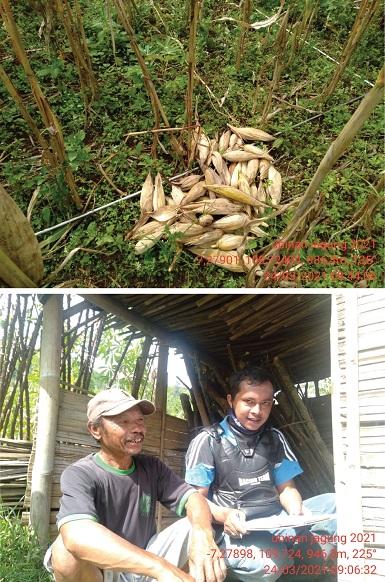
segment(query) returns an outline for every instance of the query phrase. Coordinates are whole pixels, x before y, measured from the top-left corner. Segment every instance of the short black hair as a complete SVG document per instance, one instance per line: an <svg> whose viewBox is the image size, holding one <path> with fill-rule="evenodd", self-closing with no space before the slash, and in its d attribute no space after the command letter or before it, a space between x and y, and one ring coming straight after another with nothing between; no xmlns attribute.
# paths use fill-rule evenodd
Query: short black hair
<svg viewBox="0 0 385 582"><path fill-rule="evenodd" d="M233 400L240 389L240 382L246 381L251 384L260 384L266 382L270 382L273 386L273 381L272 377L268 371L264 368L255 366L256 367L251 367L245 368L235 373L230 377L229 382L229 392Z"/></svg>

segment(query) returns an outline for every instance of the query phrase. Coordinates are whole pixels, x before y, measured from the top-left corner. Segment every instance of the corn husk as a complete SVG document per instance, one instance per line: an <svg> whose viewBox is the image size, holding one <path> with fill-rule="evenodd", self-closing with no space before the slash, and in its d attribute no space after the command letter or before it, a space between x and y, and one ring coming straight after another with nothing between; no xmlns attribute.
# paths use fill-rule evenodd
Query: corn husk
<svg viewBox="0 0 385 582"><path fill-rule="evenodd" d="M241 170L242 165L240 162L236 163L234 161L235 165L232 171L230 181L230 185L235 188L239 187L238 186L239 174Z"/></svg>
<svg viewBox="0 0 385 582"><path fill-rule="evenodd" d="M239 190L240 190L249 196L253 197L251 192L251 188L248 181L247 177L241 172L240 172L238 180L238 186Z"/></svg>
<svg viewBox="0 0 385 582"><path fill-rule="evenodd" d="M259 164L259 168L260 180L264 180L266 179L268 175L268 171L271 164L270 163L267 159L261 159Z"/></svg>
<svg viewBox="0 0 385 582"><path fill-rule="evenodd" d="M155 212L151 214L151 218L158 222L166 222L171 219L175 218L177 215L177 210L175 206L169 206L165 205L165 206L158 208Z"/></svg>
<svg viewBox="0 0 385 582"><path fill-rule="evenodd" d="M256 146L252 144L245 144L244 148L245 152L254 153L256 158L262 158L271 161L273 160L273 157L267 152L263 149Z"/></svg>
<svg viewBox="0 0 385 582"><path fill-rule="evenodd" d="M267 233L256 224L254 224L251 222L248 227L248 231L253 233L254 235L259 237L263 237L267 236Z"/></svg>
<svg viewBox="0 0 385 582"><path fill-rule="evenodd" d="M244 143L242 138L238 136L238 138L235 145L239 148L241 148L242 147Z"/></svg>
<svg viewBox="0 0 385 582"><path fill-rule="evenodd" d="M212 191L219 196L223 196L237 202L254 206L257 204L255 199L236 188L228 186L207 185L207 189Z"/></svg>
<svg viewBox="0 0 385 582"><path fill-rule="evenodd" d="M254 128L250 127L242 127L240 128L232 126L228 123L230 130L244 140L252 141L256 140L261 141L271 141L275 139L273 136L259 129Z"/></svg>
<svg viewBox="0 0 385 582"><path fill-rule="evenodd" d="M229 201L223 198L217 198L213 200L207 198L201 201L190 204L184 208L188 211L190 210L198 213L216 215L231 215L240 212L244 206L241 204L236 204Z"/></svg>
<svg viewBox="0 0 385 582"><path fill-rule="evenodd" d="M184 197L185 195L181 188L177 187L179 186L172 185L171 194L171 196L175 204L179 205Z"/></svg>
<svg viewBox="0 0 385 582"><path fill-rule="evenodd" d="M206 184L222 184L222 182L220 176L214 170L210 168L206 168L204 173L205 179ZM213 152L216 153L218 152Z"/></svg>
<svg viewBox="0 0 385 582"><path fill-rule="evenodd" d="M210 145L210 141L206 135L202 130L197 144L198 160L198 161L202 169L202 167L204 167L208 160L209 155L211 150Z"/></svg>
<svg viewBox="0 0 385 582"><path fill-rule="evenodd" d="M223 234L216 243L216 247L221 250L225 250L225 251L237 249L242 243L244 239L244 235Z"/></svg>
<svg viewBox="0 0 385 582"><path fill-rule="evenodd" d="M191 222L184 222L178 221L169 227L169 231L174 234L175 233L181 233L185 237L191 236L198 235L204 232L204 227L198 224Z"/></svg>
<svg viewBox="0 0 385 582"><path fill-rule="evenodd" d="M160 225L157 221L150 221L145 224L133 232L131 236L134 240L138 240L147 236L149 236L155 233L159 229Z"/></svg>
<svg viewBox="0 0 385 582"><path fill-rule="evenodd" d="M138 241L134 247L134 251L136 255L142 254L151 248L159 241L163 234L165 227L164 225L158 225L158 229L154 232L145 236Z"/></svg>
<svg viewBox="0 0 385 582"><path fill-rule="evenodd" d="M174 200L169 196L165 196L166 206L176 208L177 205L176 204Z"/></svg>
<svg viewBox="0 0 385 582"><path fill-rule="evenodd" d="M202 176L197 174L191 174L189 175L184 177L179 181L175 183L184 191L188 191L197 183L202 179Z"/></svg>
<svg viewBox="0 0 385 582"><path fill-rule="evenodd" d="M43 263L41 251L38 241L29 222L21 210L4 188L0 184L0 248L15 265L31 280L31 284L40 282L43 277ZM20 277L13 278L10 272L5 272L1 279L9 285L15 287L21 285L15 281Z"/></svg>
<svg viewBox="0 0 385 582"><path fill-rule="evenodd" d="M193 245L198 246L203 246L210 245L217 242L223 235L223 231L219 229L214 229L201 234L186 238L184 244L189 246Z"/></svg>
<svg viewBox="0 0 385 582"><path fill-rule="evenodd" d="M229 140L229 146L228 144L229 149L234 149L236 146L237 141L238 137L237 135L238 134L232 133Z"/></svg>
<svg viewBox="0 0 385 582"><path fill-rule="evenodd" d="M199 181L201 182L196 183L184 197L181 204L185 205L190 203L196 200L204 194L207 186L205 182L203 181Z"/></svg>
<svg viewBox="0 0 385 582"><path fill-rule="evenodd" d="M213 222L212 226L215 228L218 228L226 232L231 232L244 227L249 223L249 217L244 213L236 214L224 217Z"/></svg>
<svg viewBox="0 0 385 582"><path fill-rule="evenodd" d="M246 272L245 269L250 270L254 263L251 257L244 255L242 258L245 264L243 264L236 251L225 251L218 249L209 249L201 247L195 247L190 247L190 251L211 263L217 266L222 267L233 272Z"/></svg>
<svg viewBox="0 0 385 582"><path fill-rule="evenodd" d="M151 173L149 172L143 185L141 190L140 199L140 205L141 213L149 212L153 212L153 198L154 184L152 178Z"/></svg>
<svg viewBox="0 0 385 582"><path fill-rule="evenodd" d="M273 204L278 205L281 199L282 191L282 181L281 174L273 167L275 166L270 166L268 173L268 181L267 193L270 197Z"/></svg>
<svg viewBox="0 0 385 582"><path fill-rule="evenodd" d="M249 184L251 185L254 183L257 176L260 163L260 160L257 158L248 161L247 164L246 172L245 173L247 177Z"/></svg>
<svg viewBox="0 0 385 582"><path fill-rule="evenodd" d="M159 172L156 176L153 194L153 207L155 211L159 208L165 206L165 197L162 180L160 173Z"/></svg>
<svg viewBox="0 0 385 582"><path fill-rule="evenodd" d="M229 146L230 137L231 135L231 131L229 130L225 130L227 131L223 132L221 136L220 136L218 149L220 153L221 153L227 150Z"/></svg>
<svg viewBox="0 0 385 582"><path fill-rule="evenodd" d="M262 155L256 154L255 152L251 152L237 149L238 150L229 150L223 154L223 158L231 162L244 162L259 157L265 157ZM262 149L260 151L264 153Z"/></svg>
<svg viewBox="0 0 385 582"><path fill-rule="evenodd" d="M198 222L199 224L204 227L210 226L213 223L214 219L212 215L210 214L203 214L199 217Z"/></svg>

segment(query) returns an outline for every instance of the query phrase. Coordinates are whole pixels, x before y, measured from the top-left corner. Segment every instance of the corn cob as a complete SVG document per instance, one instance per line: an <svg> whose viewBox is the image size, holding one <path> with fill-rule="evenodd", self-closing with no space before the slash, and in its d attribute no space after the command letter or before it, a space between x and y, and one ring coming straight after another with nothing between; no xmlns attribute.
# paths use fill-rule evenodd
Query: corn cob
<svg viewBox="0 0 385 582"><path fill-rule="evenodd" d="M239 190L239 189L228 186L206 185L208 190L212 191L219 196L223 196L237 202L239 202L253 206L258 205L255 199Z"/></svg>
<svg viewBox="0 0 385 582"><path fill-rule="evenodd" d="M159 222L166 222L171 219L175 218L177 215L177 210L175 206L166 206L165 204L165 206L158 208L155 212L151 214L151 217L155 220Z"/></svg>
<svg viewBox="0 0 385 582"><path fill-rule="evenodd" d="M271 141L275 139L273 136L261 130L254 128L250 127L246 127L238 128L227 124L231 131L240 137L245 140L254 141L254 140L263 141Z"/></svg>
<svg viewBox="0 0 385 582"><path fill-rule="evenodd" d="M134 251L136 255L142 254L151 248L159 241L163 234L164 230L164 225L158 225L158 229L154 232L152 234L148 234L142 238L137 242L135 246Z"/></svg>
<svg viewBox="0 0 385 582"><path fill-rule="evenodd" d="M203 246L210 245L218 241L222 236L224 232L219 229L213 229L204 233L186 238L184 244L189 246L193 245L198 246Z"/></svg>
<svg viewBox="0 0 385 582"><path fill-rule="evenodd" d="M282 181L281 174L273 167L275 166L270 166L268 173L268 179L269 183L267 188L267 192L270 197L273 204L278 205L281 199L282 191Z"/></svg>
<svg viewBox="0 0 385 582"><path fill-rule="evenodd" d="M162 180L160 173L156 174L153 196L153 207L155 211L159 208L165 206L165 196L163 187Z"/></svg>
<svg viewBox="0 0 385 582"><path fill-rule="evenodd" d="M206 183L203 181L199 181L201 182L196 183L184 197L181 204L185 205L190 203L194 201L203 195L206 189Z"/></svg>
<svg viewBox="0 0 385 582"><path fill-rule="evenodd" d="M213 222L212 226L215 228L218 228L226 232L231 232L240 228L244 227L249 223L249 219L247 215L243 213L238 213L240 214L236 214L224 217Z"/></svg>
<svg viewBox="0 0 385 582"><path fill-rule="evenodd" d="M199 224L204 227L210 226L213 223L214 219L212 215L208 214L203 214L199 217L198 222Z"/></svg>
<svg viewBox="0 0 385 582"><path fill-rule="evenodd" d="M255 181L256 177L258 173L258 169L260 164L260 160L258 159L252 159L247 162L246 174L249 184L252 185Z"/></svg>
<svg viewBox="0 0 385 582"><path fill-rule="evenodd" d="M176 184L184 191L188 191L198 182L202 179L201 175L194 174L190 174L190 175L184 177L179 181L174 183Z"/></svg>
<svg viewBox="0 0 385 582"><path fill-rule="evenodd" d="M221 250L225 250L225 251L237 249L243 241L244 237L243 235L223 234L216 243L216 247Z"/></svg>
<svg viewBox="0 0 385 582"><path fill-rule="evenodd" d="M263 149L256 146L252 144L245 144L244 149L247 152L254 153L256 157L266 159L270 161L274 158Z"/></svg>
<svg viewBox="0 0 385 582"><path fill-rule="evenodd" d="M259 169L260 179L261 181L266 179L270 165L270 162L266 159L261 159L259 165Z"/></svg>
<svg viewBox="0 0 385 582"><path fill-rule="evenodd" d="M219 140L219 145L218 149L220 153L226 151L229 146L229 142L231 134L231 132L230 130L226 130L221 136Z"/></svg>
<svg viewBox="0 0 385 582"><path fill-rule="evenodd" d="M172 185L171 194L171 196L175 204L179 205L181 202L185 194L183 192L178 186Z"/></svg>

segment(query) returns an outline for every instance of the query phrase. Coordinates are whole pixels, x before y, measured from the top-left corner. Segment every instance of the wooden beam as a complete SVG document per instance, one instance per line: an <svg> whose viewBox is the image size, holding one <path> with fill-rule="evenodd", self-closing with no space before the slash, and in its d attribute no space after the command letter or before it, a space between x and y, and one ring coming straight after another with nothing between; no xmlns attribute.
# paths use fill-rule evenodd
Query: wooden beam
<svg viewBox="0 0 385 582"><path fill-rule="evenodd" d="M157 338L160 343L173 347L193 357L198 354L200 360L206 363L214 369L218 366L217 359L205 351L201 351L193 344L182 339L180 333L173 333L155 323L150 319L139 314L133 309L129 309L112 296L105 294L83 294L83 298L101 309L118 317L126 323L135 327L143 332L147 335Z"/></svg>
<svg viewBox="0 0 385 582"><path fill-rule="evenodd" d="M203 425L206 426L210 424L210 421L206 407L203 397L201 388L199 384L198 377L196 373L193 361L188 354L184 354L184 359L187 372L191 382L192 390L196 403Z"/></svg>
<svg viewBox="0 0 385 582"><path fill-rule="evenodd" d="M52 479L54 466L56 436L59 404L61 351L62 319L62 294L49 296L43 308L43 317L40 362L40 386L36 437L35 458L32 470L30 523L37 535L40 545L44 546L49 540L49 527L51 492Z"/></svg>

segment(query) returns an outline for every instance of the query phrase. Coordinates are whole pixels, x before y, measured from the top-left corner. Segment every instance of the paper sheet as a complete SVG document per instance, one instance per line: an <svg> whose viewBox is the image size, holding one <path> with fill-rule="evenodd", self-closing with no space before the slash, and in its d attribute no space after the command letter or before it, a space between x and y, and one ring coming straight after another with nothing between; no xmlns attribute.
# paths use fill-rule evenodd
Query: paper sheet
<svg viewBox="0 0 385 582"><path fill-rule="evenodd" d="M246 521L246 526L248 531L264 531L279 528L300 527L313 524L331 519L336 519L336 514L314 514L310 515L302 515L296 516L292 515L274 516L254 519Z"/></svg>

